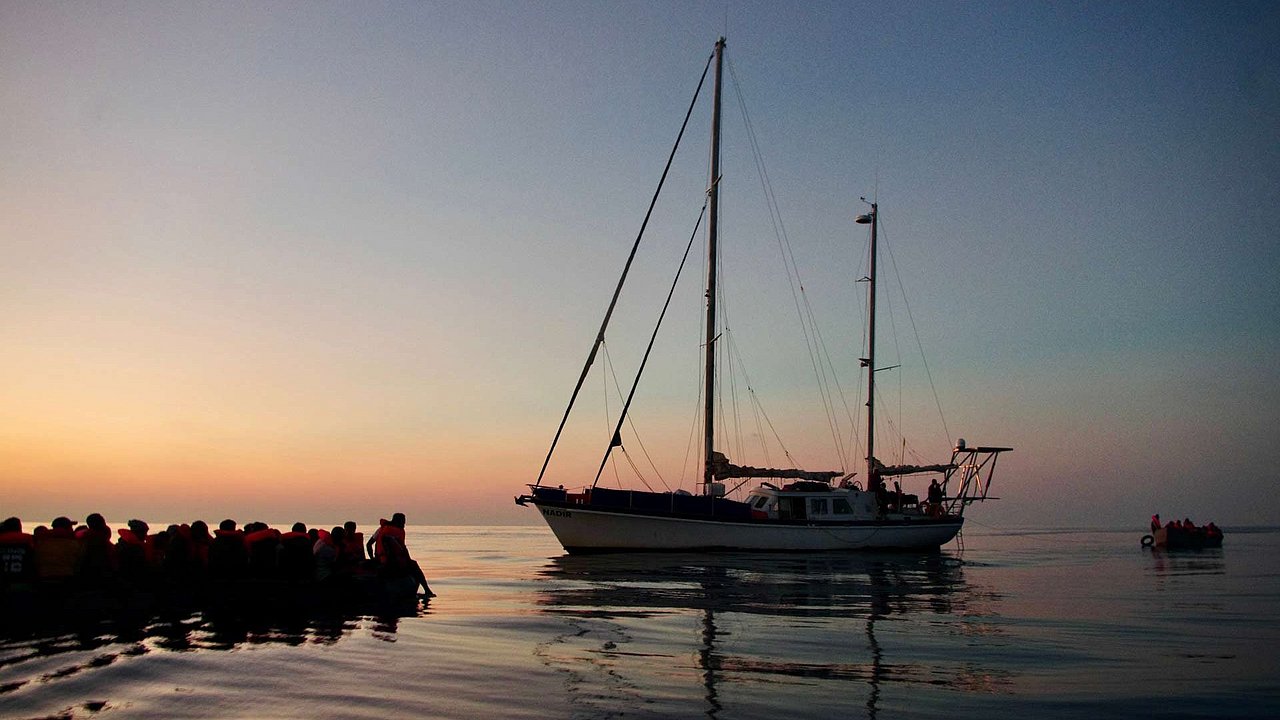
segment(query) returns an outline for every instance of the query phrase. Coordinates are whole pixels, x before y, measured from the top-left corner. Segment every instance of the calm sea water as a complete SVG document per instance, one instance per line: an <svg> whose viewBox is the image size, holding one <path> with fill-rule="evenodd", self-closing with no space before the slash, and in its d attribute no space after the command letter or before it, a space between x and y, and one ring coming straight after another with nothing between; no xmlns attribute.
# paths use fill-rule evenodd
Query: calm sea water
<svg viewBox="0 0 1280 720"><path fill-rule="evenodd" d="M439 595L409 617L291 616L227 623L198 614L10 632L0 639L0 716L86 718L507 717L570 718L657 717L779 718L1134 717L1274 718L1280 715L1280 529L1229 529L1222 550L1168 553L1139 548L1141 530L1008 532L974 527L937 555L770 555L766 554L565 556L546 528L410 527L410 545Z"/></svg>

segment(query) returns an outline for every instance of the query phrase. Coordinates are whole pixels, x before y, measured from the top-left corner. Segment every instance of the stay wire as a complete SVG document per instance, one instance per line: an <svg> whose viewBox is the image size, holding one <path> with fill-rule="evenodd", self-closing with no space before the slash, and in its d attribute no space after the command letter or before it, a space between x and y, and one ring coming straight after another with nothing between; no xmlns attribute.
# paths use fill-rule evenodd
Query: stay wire
<svg viewBox="0 0 1280 720"><path fill-rule="evenodd" d="M535 484L540 486L573 407L594 361L617 303L641 241L668 175L682 138L690 119L715 54L713 52L708 58L702 74L680 129L635 240L595 340L556 432Z"/></svg>
<svg viewBox="0 0 1280 720"><path fill-rule="evenodd" d="M905 288L892 249L892 243L886 243L886 250L898 281L900 291L903 297L903 304L915 337L922 364L926 374L948 445L955 440L950 433L932 375L927 362L927 358L924 352L918 329L906 295ZM884 223L881 221L881 230L885 229Z"/></svg>
<svg viewBox="0 0 1280 720"><path fill-rule="evenodd" d="M782 258L792 296L821 400L837 451L842 447L835 421L835 415L820 365L816 342L811 336L810 330L812 318L807 322L800 298L804 293L794 255L763 160L763 156L737 76L735 67L730 60L729 67L737 100L744 119L745 130L757 169L770 218Z"/></svg>
<svg viewBox="0 0 1280 720"><path fill-rule="evenodd" d="M610 442L592 485L596 485L615 444L620 445L620 432L623 422L627 419L629 410L653 347L677 286L702 221L706 213L707 203L705 200L690 237L660 314L650 338L634 380L622 410Z"/></svg>

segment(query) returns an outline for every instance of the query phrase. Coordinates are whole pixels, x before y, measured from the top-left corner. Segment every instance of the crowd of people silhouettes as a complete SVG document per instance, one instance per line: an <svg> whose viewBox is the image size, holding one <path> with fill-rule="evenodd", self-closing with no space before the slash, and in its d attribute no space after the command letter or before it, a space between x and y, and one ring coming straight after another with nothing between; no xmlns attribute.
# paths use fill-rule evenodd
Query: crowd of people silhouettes
<svg viewBox="0 0 1280 720"><path fill-rule="evenodd" d="M1221 539L1223 533L1214 522L1210 522L1203 526L1196 526L1189 517L1182 520L1171 520L1162 526L1159 514L1154 514L1151 519L1150 530L1154 532L1163 528L1175 532L1183 532L1194 535L1199 535L1209 539Z"/></svg>
<svg viewBox="0 0 1280 720"><path fill-rule="evenodd" d="M257 521L238 527L234 519L223 520L214 531L202 520L170 526L153 534L145 521L133 519L113 533L101 514L89 514L79 526L63 515L27 534L20 519L12 516L0 523L0 590L41 589L90 590L182 585L198 587L207 584L223 587L238 583L276 584L313 587L319 591L349 587L359 579L414 582L413 594L421 587L424 596L433 596L421 568L406 549L404 513L397 513L381 523L367 542L353 520L326 531L297 522L286 533Z"/></svg>

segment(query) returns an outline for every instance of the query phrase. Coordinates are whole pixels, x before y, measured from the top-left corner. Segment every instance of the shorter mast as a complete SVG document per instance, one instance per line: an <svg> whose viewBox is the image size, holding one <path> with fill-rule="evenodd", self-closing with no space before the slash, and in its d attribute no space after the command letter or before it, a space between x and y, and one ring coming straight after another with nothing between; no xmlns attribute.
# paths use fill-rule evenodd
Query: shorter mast
<svg viewBox="0 0 1280 720"><path fill-rule="evenodd" d="M861 359L861 365L867 368L867 378L868 398L866 403L867 411L867 475L868 489L873 489L872 484L876 473L874 451L874 419L876 312L876 280L878 204L871 202L871 213L858 216L854 222L861 224L871 224L869 274L867 279L869 284L868 295L868 357Z"/></svg>

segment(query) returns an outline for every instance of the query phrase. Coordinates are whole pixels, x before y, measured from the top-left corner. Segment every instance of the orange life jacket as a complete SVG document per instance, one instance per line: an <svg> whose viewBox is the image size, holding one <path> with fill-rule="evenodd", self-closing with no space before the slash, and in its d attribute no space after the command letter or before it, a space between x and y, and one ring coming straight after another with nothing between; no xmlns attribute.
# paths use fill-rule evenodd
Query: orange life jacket
<svg viewBox="0 0 1280 720"><path fill-rule="evenodd" d="M34 548L34 539L32 535L22 532L12 531L10 532L0 533L0 546L12 547L17 546L22 546L30 548Z"/></svg>
<svg viewBox="0 0 1280 720"><path fill-rule="evenodd" d="M74 532L68 528L51 528L35 538L34 547L37 571L40 579L64 579L72 577L76 572L82 552L80 543L76 540Z"/></svg>
<svg viewBox="0 0 1280 720"><path fill-rule="evenodd" d="M400 541L401 548L405 546L405 531L384 519L380 519L380 526L374 537L375 541L375 554L379 559L383 559L384 555L383 539L388 536L394 537Z"/></svg>
<svg viewBox="0 0 1280 720"><path fill-rule="evenodd" d="M342 549L343 555L348 555L363 560L365 559L365 533L353 533L342 542Z"/></svg>
<svg viewBox="0 0 1280 720"><path fill-rule="evenodd" d="M244 540L247 548L259 542L266 540L280 540L281 534L278 530L271 528L266 528L254 532L244 536Z"/></svg>
<svg viewBox="0 0 1280 720"><path fill-rule="evenodd" d="M32 535L17 531L0 533L0 593L8 584L27 584L36 578L34 562L34 544Z"/></svg>

